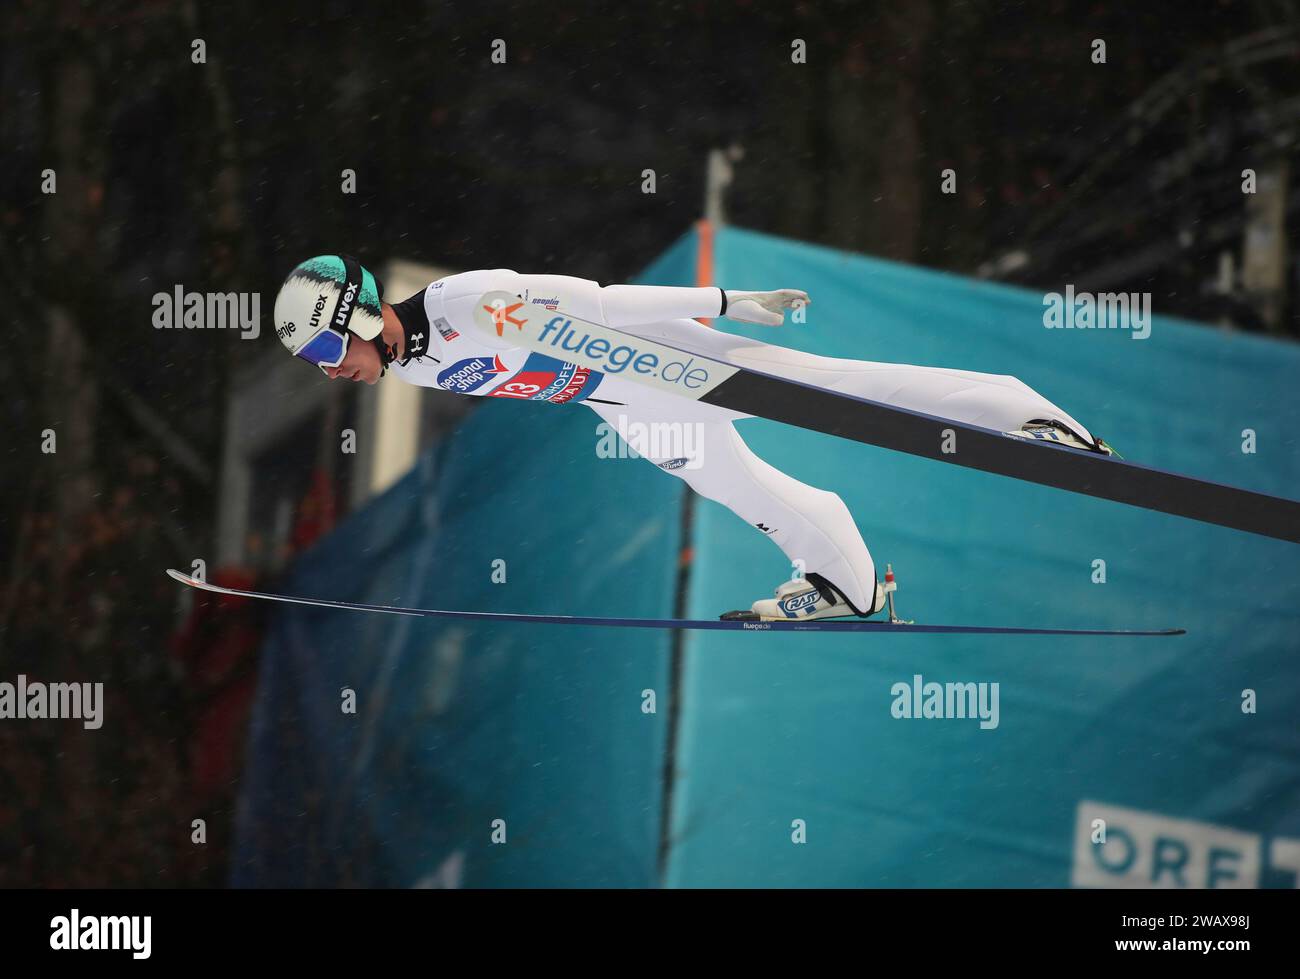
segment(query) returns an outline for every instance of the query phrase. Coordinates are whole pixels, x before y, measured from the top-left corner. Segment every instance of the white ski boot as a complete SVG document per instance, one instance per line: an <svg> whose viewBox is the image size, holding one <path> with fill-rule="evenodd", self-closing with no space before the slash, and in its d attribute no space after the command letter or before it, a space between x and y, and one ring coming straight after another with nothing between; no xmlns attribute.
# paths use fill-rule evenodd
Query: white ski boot
<svg viewBox="0 0 1300 979"><path fill-rule="evenodd" d="M1053 442L1110 456L1118 454L1104 440L1098 439L1093 443L1085 440L1059 421L1043 419L1032 419L1024 424L1020 430L1004 433L1012 436L1028 439Z"/></svg>
<svg viewBox="0 0 1300 979"><path fill-rule="evenodd" d="M719 617L727 621L774 621L805 620L838 617L873 615L885 607L885 591L880 582L876 583L873 606L869 612L861 612L853 607L836 588L818 574L809 573L803 578L796 578L782 584L775 590L774 598L756 601L748 611L738 610L725 613Z"/></svg>
<svg viewBox="0 0 1300 979"><path fill-rule="evenodd" d="M784 321L784 310L797 308L811 303L808 294L800 290L784 289L766 292L746 292L731 290L725 291L727 305L723 315L736 321L772 326L781 326Z"/></svg>

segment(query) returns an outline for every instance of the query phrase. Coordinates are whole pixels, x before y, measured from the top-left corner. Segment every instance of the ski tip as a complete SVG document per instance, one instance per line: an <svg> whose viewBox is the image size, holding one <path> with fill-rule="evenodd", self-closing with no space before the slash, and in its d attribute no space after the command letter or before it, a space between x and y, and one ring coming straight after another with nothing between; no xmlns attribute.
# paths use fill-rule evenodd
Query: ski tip
<svg viewBox="0 0 1300 979"><path fill-rule="evenodd" d="M174 569L167 569L166 572L168 576L184 584L191 585L195 585L196 581L190 576L182 573Z"/></svg>

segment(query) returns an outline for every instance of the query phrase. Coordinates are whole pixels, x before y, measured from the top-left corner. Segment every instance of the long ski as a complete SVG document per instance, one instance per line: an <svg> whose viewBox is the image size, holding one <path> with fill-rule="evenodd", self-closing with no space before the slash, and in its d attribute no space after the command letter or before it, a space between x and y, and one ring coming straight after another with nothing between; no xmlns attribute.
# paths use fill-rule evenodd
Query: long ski
<svg viewBox="0 0 1300 979"><path fill-rule="evenodd" d="M827 620L767 622L608 617L428 609L345 602L280 595L225 587L199 580L169 568L166 574L183 584L212 593L248 598L345 610L443 619L555 625L755 632L813 632L836 633L862 632L1074 636L1169 636L1186 634L1184 629L1144 630L1099 630L906 624L899 622L852 620Z"/></svg>
<svg viewBox="0 0 1300 979"><path fill-rule="evenodd" d="M530 306L510 292L486 292L475 310L476 325L489 338L505 337L525 348L687 398L798 427L906 453L1300 544L1300 502L1164 471L1084 450L1011 436L998 431L899 408L727 363L709 356L642 338L556 310Z"/></svg>

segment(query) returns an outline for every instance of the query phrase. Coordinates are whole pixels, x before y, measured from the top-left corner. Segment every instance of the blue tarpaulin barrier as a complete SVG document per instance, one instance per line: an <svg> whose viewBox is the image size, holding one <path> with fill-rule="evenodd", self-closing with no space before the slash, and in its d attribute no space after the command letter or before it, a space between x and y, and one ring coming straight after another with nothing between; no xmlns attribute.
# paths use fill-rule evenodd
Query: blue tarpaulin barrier
<svg viewBox="0 0 1300 979"><path fill-rule="evenodd" d="M924 622L1095 628L1187 627L1186 637L1160 639L688 633L423 621L290 607L278 612L266 644L239 814L236 885L939 886L1295 886L1300 860L1300 682L1296 671L1300 552L1294 545L754 420L738 427L767 462L845 499L878 562L895 566L900 613ZM635 459L597 459L597 416L583 409L489 400L400 483L352 517L299 561L283 590L331 599L486 610L708 617L768 594L791 570L781 552L719 504L686 498L680 482ZM813 295L807 322L773 330L723 322L726 329L832 356L1013 374L1067 410L1136 462L1288 497L1300 483L1299 346L1156 316L1145 340L1126 330L1046 330L1041 294L727 228L716 233L715 277L729 288L803 287ZM899 685L974 683L997 703L996 724L974 718L896 718ZM639 281L691 284L696 242L692 232L666 253ZM693 551L684 608L676 603L679 554ZM357 714L339 710L343 688L356 691ZM491 580L496 560L505 561L506 584Z"/></svg>

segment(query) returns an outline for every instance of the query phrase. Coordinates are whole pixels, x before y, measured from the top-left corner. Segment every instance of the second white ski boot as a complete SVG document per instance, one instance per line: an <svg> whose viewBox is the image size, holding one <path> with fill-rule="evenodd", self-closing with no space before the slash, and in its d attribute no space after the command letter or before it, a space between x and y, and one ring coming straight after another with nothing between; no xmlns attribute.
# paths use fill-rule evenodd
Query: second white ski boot
<svg viewBox="0 0 1300 979"><path fill-rule="evenodd" d="M1088 442L1059 421L1044 419L1032 419L1024 424L1020 430L1005 433L1011 436L1034 440L1049 441L1110 456L1119 456L1104 440L1098 439L1094 442Z"/></svg>
<svg viewBox="0 0 1300 979"><path fill-rule="evenodd" d="M872 610L864 612L854 608L840 592L823 577L815 573L809 573L803 578L795 578L778 586L772 599L764 599L754 602L750 610L734 610L719 616L724 621L777 621L804 620L853 616L871 616L882 610L885 605L885 594L882 584L876 583Z"/></svg>

